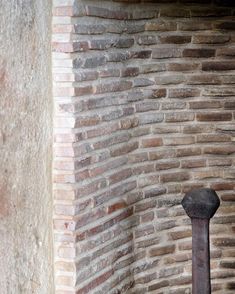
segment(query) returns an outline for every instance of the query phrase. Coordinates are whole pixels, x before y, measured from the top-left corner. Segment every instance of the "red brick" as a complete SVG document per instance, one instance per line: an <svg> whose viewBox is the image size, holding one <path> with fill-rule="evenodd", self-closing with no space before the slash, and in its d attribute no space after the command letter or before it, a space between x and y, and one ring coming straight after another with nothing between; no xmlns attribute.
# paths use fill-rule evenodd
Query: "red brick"
<svg viewBox="0 0 235 294"><path fill-rule="evenodd" d="M127 207L127 205L123 200L122 202L118 202L113 204L108 207L108 212L109 214L115 212L119 210Z"/></svg>
<svg viewBox="0 0 235 294"><path fill-rule="evenodd" d="M145 138L147 139L143 139L142 142L142 146L145 148L153 147L162 146L163 144L162 138Z"/></svg>

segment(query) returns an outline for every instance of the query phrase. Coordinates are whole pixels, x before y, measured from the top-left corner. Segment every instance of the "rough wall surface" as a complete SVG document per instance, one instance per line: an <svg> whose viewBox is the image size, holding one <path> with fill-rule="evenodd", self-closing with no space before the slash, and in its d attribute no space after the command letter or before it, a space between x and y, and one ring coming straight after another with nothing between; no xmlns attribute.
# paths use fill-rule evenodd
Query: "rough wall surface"
<svg viewBox="0 0 235 294"><path fill-rule="evenodd" d="M55 244L56 293L99 294L190 293L191 275L191 231L189 221L179 203L185 192L195 187L213 187L221 197L221 207L211 223L213 293L234 293L235 240L234 235L235 207L234 180L235 174L234 159L235 147L234 143L235 127L234 123L235 69L235 21L231 1L193 1L189 0L175 1L83 1L55 0L53 12L53 69L55 106L56 110L54 180L55 213L54 220Z"/></svg>
<svg viewBox="0 0 235 294"><path fill-rule="evenodd" d="M52 213L51 173L52 151L52 116L51 73L51 50L50 46L51 10L50 1L42 0L32 1L26 0L22 1L16 0L8 1L0 0L0 85L1 89L0 96L0 164L1 168L0 179L0 233L1 237L0 246L0 294L29 294L36 293L45 294L53 293L53 276L51 223Z"/></svg>

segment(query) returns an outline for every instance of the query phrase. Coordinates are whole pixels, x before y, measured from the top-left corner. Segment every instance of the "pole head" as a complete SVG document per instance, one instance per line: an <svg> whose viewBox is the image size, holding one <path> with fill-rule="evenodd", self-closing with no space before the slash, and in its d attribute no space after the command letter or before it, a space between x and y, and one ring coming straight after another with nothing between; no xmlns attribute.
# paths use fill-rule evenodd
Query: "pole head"
<svg viewBox="0 0 235 294"><path fill-rule="evenodd" d="M200 189L196 189L191 191L186 194L181 203L188 216L191 218L195 218L208 219L212 218L218 208L220 204L220 201L218 196L214 190L212 189L206 188L202 188Z"/></svg>

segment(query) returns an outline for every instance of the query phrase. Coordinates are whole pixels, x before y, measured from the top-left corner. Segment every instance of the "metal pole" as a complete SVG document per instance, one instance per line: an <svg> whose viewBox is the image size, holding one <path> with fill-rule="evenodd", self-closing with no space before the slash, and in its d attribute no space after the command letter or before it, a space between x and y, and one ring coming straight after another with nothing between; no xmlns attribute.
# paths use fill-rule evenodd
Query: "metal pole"
<svg viewBox="0 0 235 294"><path fill-rule="evenodd" d="M192 294L211 294L210 267L210 255L209 232L209 226L210 218L212 218L218 208L220 204L219 198L214 190L205 188L201 189L194 190L186 194L182 201L182 205L185 210L187 214L191 219L192 227Z"/></svg>

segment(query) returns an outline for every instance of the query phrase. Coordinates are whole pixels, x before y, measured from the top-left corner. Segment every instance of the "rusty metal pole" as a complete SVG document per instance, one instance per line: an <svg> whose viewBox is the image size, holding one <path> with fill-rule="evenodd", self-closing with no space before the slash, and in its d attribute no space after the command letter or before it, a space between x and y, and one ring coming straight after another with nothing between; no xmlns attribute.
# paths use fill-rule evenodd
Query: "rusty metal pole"
<svg viewBox="0 0 235 294"><path fill-rule="evenodd" d="M185 210L187 214L191 219L192 227L192 294L211 294L210 267L210 255L209 232L209 226L210 218L212 218L218 208L220 204L219 198L214 190L210 189L203 188L203 189L194 190L186 194L182 201L182 205Z"/></svg>

